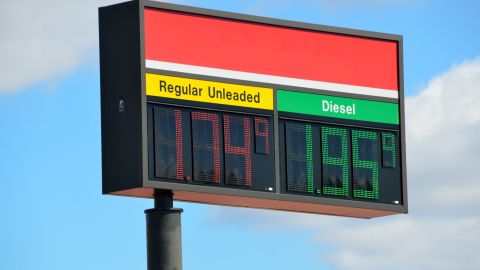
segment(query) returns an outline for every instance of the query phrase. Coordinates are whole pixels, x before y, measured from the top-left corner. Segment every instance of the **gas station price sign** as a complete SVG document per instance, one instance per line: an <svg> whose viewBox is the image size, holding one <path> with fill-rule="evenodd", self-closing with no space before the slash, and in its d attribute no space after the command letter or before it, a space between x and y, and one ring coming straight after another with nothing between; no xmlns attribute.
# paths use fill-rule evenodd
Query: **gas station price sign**
<svg viewBox="0 0 480 270"><path fill-rule="evenodd" d="M402 49L402 36L301 23L148 1L132 1L99 9L100 39L103 192L107 194L151 198L155 189L171 189L175 200L213 204L368 218L407 212Z"/></svg>

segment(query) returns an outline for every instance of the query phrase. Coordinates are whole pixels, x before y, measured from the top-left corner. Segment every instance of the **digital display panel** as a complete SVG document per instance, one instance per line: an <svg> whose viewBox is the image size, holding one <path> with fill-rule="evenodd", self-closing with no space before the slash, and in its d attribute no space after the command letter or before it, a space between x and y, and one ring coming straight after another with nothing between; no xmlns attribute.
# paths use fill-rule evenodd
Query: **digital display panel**
<svg viewBox="0 0 480 270"><path fill-rule="evenodd" d="M280 135L281 184L285 185L284 192L293 194L302 193L309 196L334 198L350 200L357 200L381 203L397 204L401 202L401 192L399 188L401 182L400 171L392 165L391 161L385 167L385 151L396 152L393 146L398 140L394 132L385 132L380 129L372 128L368 129L349 126L334 125L330 123L326 123L320 119L316 121L311 120L307 122L289 119L280 119ZM387 138L391 140L387 146L380 138ZM390 154L390 161L393 154Z"/></svg>
<svg viewBox="0 0 480 270"><path fill-rule="evenodd" d="M271 131L274 127L273 118L266 112L264 116L246 113L236 113L226 110L202 110L185 106L179 107L166 103L162 105L151 104L153 122L154 164L153 179L157 181L171 181L204 185L272 192L276 189L273 136ZM325 118L311 116L308 121L301 120L303 115L281 111L279 123L280 190L285 193L300 194L311 196L388 203L401 202L401 192L390 187L390 182L400 183L400 171L396 164L398 137L394 131L387 131L379 126L368 127L329 123L325 122Z"/></svg>
<svg viewBox="0 0 480 270"><path fill-rule="evenodd" d="M154 105L150 106L153 127L155 151L153 151L152 159L155 164L152 176L155 181L171 181L201 185L218 186L271 192L275 191L275 171L272 138L272 117L266 116L232 113L221 111L202 110L168 105Z"/></svg>

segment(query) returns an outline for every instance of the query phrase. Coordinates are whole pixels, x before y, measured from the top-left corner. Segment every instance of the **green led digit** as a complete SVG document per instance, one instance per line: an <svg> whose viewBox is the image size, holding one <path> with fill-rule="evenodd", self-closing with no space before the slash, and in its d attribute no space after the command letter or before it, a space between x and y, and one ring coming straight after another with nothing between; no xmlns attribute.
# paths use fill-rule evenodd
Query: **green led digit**
<svg viewBox="0 0 480 270"><path fill-rule="evenodd" d="M378 141L376 132L360 130L352 130L352 144L353 166L353 193L354 197L370 199L379 199L378 174L379 166L377 145Z"/></svg>
<svg viewBox="0 0 480 270"><path fill-rule="evenodd" d="M287 157L287 189L290 191L314 193L313 182L314 178L313 165L313 155L312 132L312 126L307 124L287 123L286 126L286 135L287 139L286 143Z"/></svg>
<svg viewBox="0 0 480 270"><path fill-rule="evenodd" d="M383 165L384 167L395 168L396 166L396 143L395 134L382 132L382 141L383 161Z"/></svg>
<svg viewBox="0 0 480 270"><path fill-rule="evenodd" d="M306 146L306 150L307 180L307 191L311 193L313 193L313 163L313 155L312 150L313 152L312 141L312 126L310 125L306 125L305 128Z"/></svg>
<svg viewBox="0 0 480 270"><path fill-rule="evenodd" d="M323 182L323 193L327 195L344 196L348 196L349 184L349 162L348 155L347 134L347 130L342 128L326 127L321 127L322 146Z"/></svg>

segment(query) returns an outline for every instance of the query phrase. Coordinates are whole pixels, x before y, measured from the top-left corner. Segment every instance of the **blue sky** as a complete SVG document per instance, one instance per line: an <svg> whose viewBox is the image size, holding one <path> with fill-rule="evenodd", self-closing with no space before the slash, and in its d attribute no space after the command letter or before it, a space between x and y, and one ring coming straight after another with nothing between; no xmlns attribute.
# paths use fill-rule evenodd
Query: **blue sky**
<svg viewBox="0 0 480 270"><path fill-rule="evenodd" d="M376 0L300 1L172 1L182 4L291 20L398 34L404 36L405 88L407 96L407 150L410 203L410 214L367 220L179 203L175 205L184 209L182 217L184 269L468 269L480 269L480 257L476 254L480 247L480 178L476 169L480 163L480 146L477 135L480 131L480 41L480 5L478 1ZM143 211L153 205L150 200L101 196L101 167L97 8L115 1L79 1L74 3L58 1L1 1L0 7L0 108L0 269L146 269L145 219Z"/></svg>

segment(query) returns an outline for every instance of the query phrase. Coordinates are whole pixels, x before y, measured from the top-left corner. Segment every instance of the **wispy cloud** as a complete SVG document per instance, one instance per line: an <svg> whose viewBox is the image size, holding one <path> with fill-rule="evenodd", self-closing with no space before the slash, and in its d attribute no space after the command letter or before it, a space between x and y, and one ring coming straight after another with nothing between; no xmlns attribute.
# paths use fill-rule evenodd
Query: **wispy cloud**
<svg viewBox="0 0 480 270"><path fill-rule="evenodd" d="M480 59L453 66L449 71L434 78L418 96L407 98L407 138L409 174L412 184L411 193L413 202L420 213L424 214L453 215L464 215L478 212L480 205L480 178L477 167L480 163L480 145L478 141L480 130L480 110L479 106L480 94L478 87L480 83Z"/></svg>
<svg viewBox="0 0 480 270"><path fill-rule="evenodd" d="M250 6L248 8L246 12L260 15L266 12L269 8L276 7L283 7L283 8L304 6L302 7L312 7L326 13L332 13L352 9L360 10L369 9L381 9L386 7L410 4L418 2L418 0L365 0L361 1L351 0L338 0L334 1L328 0L256 0L251 2Z"/></svg>
<svg viewBox="0 0 480 270"><path fill-rule="evenodd" d="M0 6L0 34L2 38L0 45L0 92L11 92L31 85L37 82L50 78L55 75L65 73L71 70L84 60L87 52L93 48L96 33L96 13L95 2L39 1L1 1Z"/></svg>
<svg viewBox="0 0 480 270"><path fill-rule="evenodd" d="M120 2L115 0L101 1L92 0L80 1L68 1L54 0L44 1L25 0L21 1L0 1L0 35L3 39L0 43L0 93L16 91L47 80L55 78L63 74L67 74L94 57L98 42L98 7Z"/></svg>
<svg viewBox="0 0 480 270"><path fill-rule="evenodd" d="M478 141L480 130L480 92L477 87L480 83L480 59L455 65L448 71L436 77L416 96L406 98L407 130L407 150L410 205L410 214L370 220L360 220L344 218L233 208L216 208L210 214L211 221L218 222L248 223L255 230L271 229L308 230L315 234L319 244L329 246L329 253L324 255L336 269L411 269L480 269L480 257L476 254L480 247L480 213L480 177L478 173L478 167L480 163L480 145Z"/></svg>

